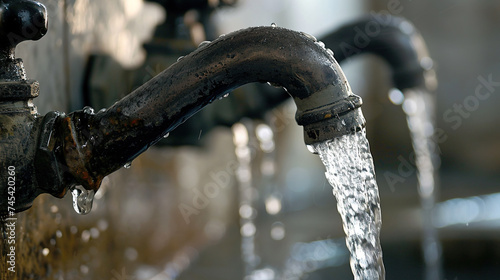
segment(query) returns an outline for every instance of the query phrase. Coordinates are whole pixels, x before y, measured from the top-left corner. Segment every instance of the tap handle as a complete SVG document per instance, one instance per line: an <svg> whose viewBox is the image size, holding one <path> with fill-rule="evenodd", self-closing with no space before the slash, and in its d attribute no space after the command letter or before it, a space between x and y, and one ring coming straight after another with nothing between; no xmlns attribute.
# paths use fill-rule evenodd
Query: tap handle
<svg viewBox="0 0 500 280"><path fill-rule="evenodd" d="M36 1L30 0L0 0L0 60L9 59L14 59L14 54L15 48L20 42L28 40L37 40L41 38L46 34L48 27L47 11L44 5Z"/></svg>

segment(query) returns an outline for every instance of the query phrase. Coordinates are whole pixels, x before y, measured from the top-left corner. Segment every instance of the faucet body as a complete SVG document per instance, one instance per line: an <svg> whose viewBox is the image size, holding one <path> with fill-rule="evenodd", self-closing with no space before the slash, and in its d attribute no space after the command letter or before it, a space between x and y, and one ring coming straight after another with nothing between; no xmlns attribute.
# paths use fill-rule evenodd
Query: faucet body
<svg viewBox="0 0 500 280"><path fill-rule="evenodd" d="M384 14L372 14L344 25L321 38L321 41L333 51L335 59L341 64L350 58L365 54L373 54L383 59L390 67L392 74L392 81L395 87L402 91L413 88L419 88L433 90L437 84L435 73L432 68L432 60L429 56L425 42L419 32L410 22L403 18ZM285 91L261 85L253 95L229 95L227 102L222 102L211 105L194 118L187 121L181 134L175 132L169 137L170 143L176 143L177 138L181 139L180 143L187 144L198 143L200 129L205 133L216 126L230 126L245 117L258 118L263 118L266 113L288 100L290 96Z"/></svg>
<svg viewBox="0 0 500 280"><path fill-rule="evenodd" d="M103 177L131 161L140 154L184 121L207 105L220 98L230 91L244 84L254 82L271 82L285 87L298 105L297 119L298 123L305 126L305 139L308 144L341 135L364 126L364 120L356 109L362 104L360 98L352 94L349 86L340 68L333 58L324 48L300 33L280 28L270 27L258 27L235 32L222 37L188 55L106 110L95 114L89 111L78 111L58 120L64 129L59 138L64 140L66 162L77 181L73 182L94 189ZM345 114L345 125L341 125L340 116ZM335 125L323 125L329 121ZM319 121L322 125L316 125Z"/></svg>
<svg viewBox="0 0 500 280"><path fill-rule="evenodd" d="M22 211L29 207L38 194L49 193L60 198L72 186L81 185L88 190L97 190L103 178L131 161L191 116L213 101L223 98L228 92L244 84L254 82L269 82L286 88L298 107L296 118L298 123L304 126L304 137L307 145L363 129L365 122L360 109L361 99L352 93L346 78L330 52L308 35L277 27L255 27L228 34L200 47L109 108L95 113L90 107L70 113L51 112L42 117L37 114L31 101L38 93L37 82L27 82L21 77L25 70L18 66L19 75L12 89L28 83L33 90L21 97L11 98L12 94L3 88L11 82L2 80L0 99L0 124L2 129L0 133L0 189L2 196L0 200L0 211L2 215L7 215L9 189L6 183L10 175L6 171L12 164L16 170L16 181L15 203L11 212ZM2 69L9 69L13 67L15 43L3 52ZM27 0L4 3L2 13L9 10L4 8L11 3L21 3L41 6L45 17L45 28L41 35L47 30L45 8L40 4ZM24 12L16 14L21 18Z"/></svg>

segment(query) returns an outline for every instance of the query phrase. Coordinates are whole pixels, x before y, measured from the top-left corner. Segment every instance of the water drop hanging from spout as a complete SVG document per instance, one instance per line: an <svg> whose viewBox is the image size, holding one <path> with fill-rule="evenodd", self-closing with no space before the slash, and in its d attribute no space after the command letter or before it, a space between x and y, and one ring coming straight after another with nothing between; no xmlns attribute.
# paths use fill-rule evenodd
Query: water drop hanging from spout
<svg viewBox="0 0 500 280"><path fill-rule="evenodd" d="M276 23L272 22L274 23L271 23L271 27L275 28L276 27L277 27Z"/></svg>
<svg viewBox="0 0 500 280"><path fill-rule="evenodd" d="M128 169L131 167L131 162L126 163L123 167L125 168Z"/></svg>
<svg viewBox="0 0 500 280"><path fill-rule="evenodd" d="M168 138L169 137L169 133L168 133L164 135L163 138Z"/></svg>
<svg viewBox="0 0 500 280"><path fill-rule="evenodd" d="M91 211L94 197L94 190L88 190L86 189L82 186L78 185L71 188L71 192L73 200L73 205L74 209L78 214L83 215L87 214Z"/></svg>

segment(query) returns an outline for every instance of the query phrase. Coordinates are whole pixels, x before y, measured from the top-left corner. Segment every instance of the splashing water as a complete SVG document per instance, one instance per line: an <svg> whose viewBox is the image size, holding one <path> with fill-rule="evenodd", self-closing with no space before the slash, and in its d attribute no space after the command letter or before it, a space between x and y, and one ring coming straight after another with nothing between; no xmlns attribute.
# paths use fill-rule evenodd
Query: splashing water
<svg viewBox="0 0 500 280"><path fill-rule="evenodd" d="M83 215L87 214L91 211L94 197L94 190L88 190L86 189L82 186L78 185L71 188L71 192L73 200L73 206L75 211L79 214Z"/></svg>
<svg viewBox="0 0 500 280"><path fill-rule="evenodd" d="M326 168L326 176L333 189L333 193L336 198L338 210L342 218L344 230L346 234L346 243L351 255L350 262L352 271L356 280L367 279L385 279L385 274L379 237L381 226L381 218L380 203L377 184L375 178L374 167L365 130L320 143L314 145L314 149L319 155Z"/></svg>
<svg viewBox="0 0 500 280"><path fill-rule="evenodd" d="M433 224L432 217L436 199L435 163L438 159L437 148L436 144L432 139L434 132L433 118L434 104L432 97L429 93L416 90L406 90L404 96L403 109L407 117L407 121L412 140L413 148L415 155L415 162L417 169L417 173L418 187L422 212L422 248L425 265L425 279L430 280L436 280L441 279L441 247L437 232Z"/></svg>

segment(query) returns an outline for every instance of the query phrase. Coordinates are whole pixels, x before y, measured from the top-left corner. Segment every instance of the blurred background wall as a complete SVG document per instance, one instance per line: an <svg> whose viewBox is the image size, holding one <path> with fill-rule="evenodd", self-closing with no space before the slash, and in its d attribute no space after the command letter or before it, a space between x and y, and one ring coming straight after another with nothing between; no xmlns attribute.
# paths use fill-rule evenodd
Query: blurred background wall
<svg viewBox="0 0 500 280"><path fill-rule="evenodd" d="M45 195L38 198L32 209L18 215L22 225L18 230L19 246L18 279L154 279L166 279L188 268L182 279L241 279L243 267L240 261L237 188L234 174L229 171L236 162L231 130L219 129L207 136L207 144L201 148L153 148L135 160L130 169L122 169L109 177L98 194L93 210L87 217L73 214L70 196L61 200ZM247 27L275 23L279 26L306 32L319 38L340 25L366 13L383 11L408 18L423 35L433 59L438 78L436 119L441 141L441 200L499 192L500 131L497 127L500 83L500 35L498 31L500 8L498 1L409 1L405 0L361 1L239 0L237 4L217 11L214 19L221 34ZM40 97L34 100L41 115L53 110L68 112L83 107L82 88L86 64L91 53L111 54L124 68L140 67L145 55L141 45L152 35L154 26L164 20L165 14L157 5L137 0L90 1L86 0L43 0L49 11L49 33L38 42L24 42L17 49L17 57L23 58L28 77L40 81ZM418 279L422 275L418 244L418 197L414 174L391 189L382 174L388 170L394 173L411 151L411 144L403 111L386 97L391 86L389 69L380 59L368 56L349 60L342 66L355 93L363 97L368 134L378 174L384 220L383 238L387 244L386 257ZM282 190L289 213L281 218L287 229L287 237L284 242L266 243L258 249L264 260L275 261L273 248L281 248L285 253L294 242L343 237L333 198L317 156L309 154L303 144L302 131L293 121L293 105L289 104L272 114L284 128L276 130L276 182ZM446 277L464 279L480 270L498 276L500 248L497 238L499 225L498 221L477 228L465 226L441 230L451 245L444 247L444 256L462 255L453 259ZM231 183L198 214L192 216L188 223L179 211L179 205L191 203L197 189L212 181L213 172L225 172L231 175ZM344 280L351 276L345 260L333 274ZM490 94L486 100L475 99L477 87L482 85ZM268 221L263 219L260 232L268 232ZM269 234L262 233L255 238L267 240ZM463 261L471 266L459 267Z"/></svg>

